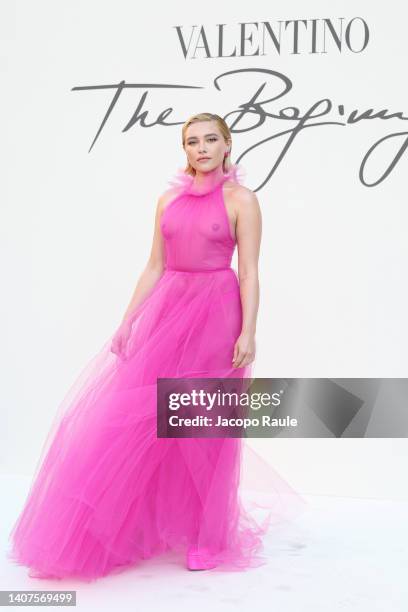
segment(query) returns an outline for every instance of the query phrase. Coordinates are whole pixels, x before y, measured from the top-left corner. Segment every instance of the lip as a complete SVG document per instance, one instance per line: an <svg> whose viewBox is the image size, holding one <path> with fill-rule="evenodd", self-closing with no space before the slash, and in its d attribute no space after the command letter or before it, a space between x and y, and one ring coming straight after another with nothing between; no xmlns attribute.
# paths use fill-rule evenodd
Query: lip
<svg viewBox="0 0 408 612"><path fill-rule="evenodd" d="M201 157L200 159L199 157L197 161L206 161L210 159L209 157Z"/></svg>

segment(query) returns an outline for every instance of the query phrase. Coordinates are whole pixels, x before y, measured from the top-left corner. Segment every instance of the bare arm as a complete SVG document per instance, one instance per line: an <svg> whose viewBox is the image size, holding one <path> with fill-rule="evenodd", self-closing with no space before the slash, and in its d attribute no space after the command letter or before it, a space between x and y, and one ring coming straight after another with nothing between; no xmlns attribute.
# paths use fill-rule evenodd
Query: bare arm
<svg viewBox="0 0 408 612"><path fill-rule="evenodd" d="M237 208L237 221L236 228L238 248L238 271L243 317L241 334L236 343L233 361L235 367L243 367L255 359L255 342L256 324L259 305L259 297L260 291L259 287L258 266L262 228L262 217L257 195L248 189L241 189L237 194L236 200Z"/></svg>
<svg viewBox="0 0 408 612"><path fill-rule="evenodd" d="M139 278L130 302L123 317L123 322L127 319L137 306L141 304L150 293L163 274L165 262L164 245L163 238L161 233L160 224L161 215L164 208L173 195L173 190L168 190L159 197L156 208L153 240L150 254L146 265L142 273Z"/></svg>

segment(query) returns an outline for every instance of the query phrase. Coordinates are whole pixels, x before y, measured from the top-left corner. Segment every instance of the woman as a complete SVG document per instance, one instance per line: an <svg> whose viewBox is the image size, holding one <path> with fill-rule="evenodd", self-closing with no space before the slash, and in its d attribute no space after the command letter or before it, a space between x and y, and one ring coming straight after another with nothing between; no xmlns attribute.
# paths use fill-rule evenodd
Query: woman
<svg viewBox="0 0 408 612"><path fill-rule="evenodd" d="M115 572L144 559L171 550L186 552L187 569L241 570L263 563L258 555L267 526L261 526L243 509L238 492L241 456L241 438L161 438L157 436L157 378L249 378L255 355L255 334L259 295L257 268L261 234L261 214L256 195L238 182L238 167L230 164L231 136L225 121L217 115L205 113L191 117L182 128L183 147L187 157L187 171L178 173L170 188L158 199L153 244L147 265L141 276L119 328L90 363L63 402L45 444L26 504L12 532L11 559L30 568L33 577L57 577L73 576L89 580ZM229 264L238 243L239 269L238 276Z"/></svg>

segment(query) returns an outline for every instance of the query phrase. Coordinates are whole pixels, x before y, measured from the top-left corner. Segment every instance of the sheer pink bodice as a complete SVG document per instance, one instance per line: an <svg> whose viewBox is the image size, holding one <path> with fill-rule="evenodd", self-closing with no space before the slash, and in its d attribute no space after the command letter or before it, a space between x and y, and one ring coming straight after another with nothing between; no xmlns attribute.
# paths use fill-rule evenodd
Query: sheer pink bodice
<svg viewBox="0 0 408 612"><path fill-rule="evenodd" d="M229 172L215 180L209 180L197 188L191 176L179 173L179 191L173 200L167 204L162 214L160 225L165 244L166 270L201 271L213 271L230 267L236 243L232 230L225 203L224 194L224 183L228 180L239 182L238 175L238 165L233 165Z"/></svg>

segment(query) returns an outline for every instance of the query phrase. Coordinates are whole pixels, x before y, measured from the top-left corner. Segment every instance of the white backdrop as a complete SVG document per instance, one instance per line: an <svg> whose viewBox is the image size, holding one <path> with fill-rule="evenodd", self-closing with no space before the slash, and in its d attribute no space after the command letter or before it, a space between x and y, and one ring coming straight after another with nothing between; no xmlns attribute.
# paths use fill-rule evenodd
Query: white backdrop
<svg viewBox="0 0 408 612"><path fill-rule="evenodd" d="M350 121L350 113L406 113L407 100L405 26L408 11L402 0L376 6L373 2L274 1L192 3L184 0L166 4L157 0L141 5L134 2L60 1L3 2L1 6L2 126L1 236L2 286L2 417L1 472L30 474L59 402L77 375L114 330L121 319L150 251L157 198L185 159L181 144L181 124L192 114L211 111L226 117L229 126L254 98L260 106L239 119L233 134L232 161L239 160L246 172L246 185L254 190L263 183L282 154L282 160L257 195L264 215L260 268L261 296L254 377L407 377L408 313L406 273L408 259L406 183L408 164L404 152L387 177L375 186L365 186L358 175L364 156L381 138L398 133L375 148L364 170L364 180L371 184L380 178L404 145L407 124L399 118ZM296 440L272 439L251 442L300 492L375 497L408 498L405 472L408 460L407 439ZM322 22L330 18L335 29L349 27L351 51L345 43L340 53ZM283 108L296 107L302 117L320 102L319 106L298 133L293 133L299 122L278 117ZM116 92L113 87L122 81L138 86L123 90L92 148L92 144ZM277 34L281 20L282 49L278 55L261 26L267 21ZM240 23L248 23L246 34L245 57L240 54ZM218 57L218 24L224 24L224 56ZM298 25L298 53L294 53L294 24L290 20L308 20ZM292 90L272 101L283 92L283 79L290 79ZM126 128L138 107L143 119ZM225 72L252 69L222 77L215 88L214 80ZM316 53L313 49L312 19L316 20ZM364 50L360 51L364 26L369 39ZM185 58L176 25L189 49ZM205 56L204 32L211 56Z"/></svg>

